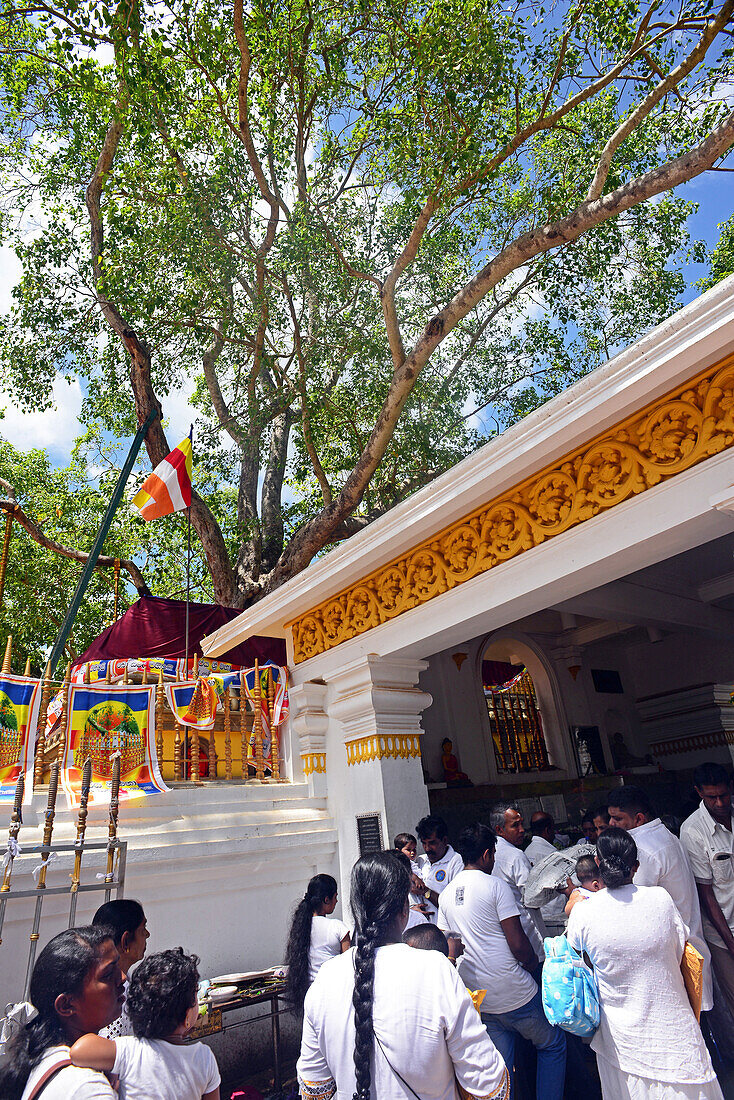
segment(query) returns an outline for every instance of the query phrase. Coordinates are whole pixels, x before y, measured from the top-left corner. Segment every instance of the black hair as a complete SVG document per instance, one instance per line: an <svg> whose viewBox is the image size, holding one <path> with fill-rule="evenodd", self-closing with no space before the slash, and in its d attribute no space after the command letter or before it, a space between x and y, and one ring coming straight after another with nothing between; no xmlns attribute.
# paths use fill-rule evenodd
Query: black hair
<svg viewBox="0 0 734 1100"><path fill-rule="evenodd" d="M593 825L593 819L594 815L593 810L589 809L582 814L581 822L582 826L588 822Z"/></svg>
<svg viewBox="0 0 734 1100"><path fill-rule="evenodd" d="M416 826L416 831L419 838L423 841L435 833L439 839L445 839L448 835L448 831L446 823L442 817L433 814L429 814L421 819Z"/></svg>
<svg viewBox="0 0 734 1100"><path fill-rule="evenodd" d="M5 1060L0 1073L0 1096L5 1100L20 1100L31 1072L39 1063L48 1048L66 1043L67 1037L63 1023L55 1008L55 1001L61 994L74 995L79 993L90 970L100 958L102 945L111 941L109 929L97 926L83 926L65 930L53 938L43 949L36 960L31 979L29 997L38 1014L15 1034L9 1043Z"/></svg>
<svg viewBox="0 0 734 1100"><path fill-rule="evenodd" d="M599 875L599 868L593 855L583 855L578 858L575 869L576 876L581 884Z"/></svg>
<svg viewBox="0 0 734 1100"><path fill-rule="evenodd" d="M625 830L615 827L610 827L601 834L597 842L597 851L599 862L599 874L605 886L611 890L618 889L625 885L631 880L634 866L637 861L637 846L631 835Z"/></svg>
<svg viewBox="0 0 734 1100"><path fill-rule="evenodd" d="M608 806L614 807L628 813L632 816L640 812L650 819L655 816L650 798L645 790L639 786L625 785L611 791L608 796Z"/></svg>
<svg viewBox="0 0 734 1100"><path fill-rule="evenodd" d="M152 1040L168 1037L183 1023L189 1010L197 1001L197 990L199 979L198 964L199 960L196 955L187 955L180 947L151 955L144 959L135 970L130 980L126 1005L135 1036Z"/></svg>
<svg viewBox="0 0 734 1100"><path fill-rule="evenodd" d="M398 860L405 869L412 874L411 861L407 855L402 851L394 848L392 849L386 849L385 853Z"/></svg>
<svg viewBox="0 0 734 1100"><path fill-rule="evenodd" d="M353 998L355 1025L355 1041L354 1056L356 1087L353 1100L370 1100L371 1078L371 1059L374 1043L373 1010L375 956L376 950L384 939L387 927L407 905L411 877L402 860L396 859L394 851L375 853L361 857L353 866L351 878L351 904L355 925L356 948L354 957L355 979Z"/></svg>
<svg viewBox="0 0 734 1100"><path fill-rule="evenodd" d="M92 924L96 926L104 926L111 931L115 945L119 947L124 933L134 934L145 920L145 914L142 906L137 900L122 898L107 902L98 908L93 918Z"/></svg>
<svg viewBox="0 0 734 1100"><path fill-rule="evenodd" d="M441 743L441 747L443 748L443 746L447 743L452 743L453 745L453 742L451 738L445 737Z"/></svg>
<svg viewBox="0 0 734 1100"><path fill-rule="evenodd" d="M730 777L728 772L721 764L712 761L708 761L696 767L694 771L693 778L694 786L699 789L705 786L715 786L730 783Z"/></svg>
<svg viewBox="0 0 734 1100"><path fill-rule="evenodd" d="M427 922L412 927L403 933L403 942L414 948L424 950L436 950L449 957L449 946L445 934L436 926Z"/></svg>
<svg viewBox="0 0 734 1100"><path fill-rule="evenodd" d="M606 800L595 805L590 811L592 816L592 820L599 816L608 825L610 820L608 810L609 803L607 798Z"/></svg>
<svg viewBox="0 0 734 1100"><path fill-rule="evenodd" d="M477 822L466 827L460 832L458 840L458 850L465 864L476 864L487 850L494 851L497 839L494 830L484 823Z"/></svg>
<svg viewBox="0 0 734 1100"><path fill-rule="evenodd" d="M313 916L317 908L337 893L337 881L329 874L318 874L310 879L305 894L296 907L292 920L287 944L285 961L287 968L287 997L293 1008L301 1012L304 999L310 985L309 954Z"/></svg>
<svg viewBox="0 0 734 1100"><path fill-rule="evenodd" d="M533 835L539 835L545 831L548 827L553 826L553 818L548 814L544 814L530 823L530 830Z"/></svg>
<svg viewBox="0 0 734 1100"><path fill-rule="evenodd" d="M396 850L401 850L410 843L417 844L416 837L408 833L399 833L394 838L393 845Z"/></svg>

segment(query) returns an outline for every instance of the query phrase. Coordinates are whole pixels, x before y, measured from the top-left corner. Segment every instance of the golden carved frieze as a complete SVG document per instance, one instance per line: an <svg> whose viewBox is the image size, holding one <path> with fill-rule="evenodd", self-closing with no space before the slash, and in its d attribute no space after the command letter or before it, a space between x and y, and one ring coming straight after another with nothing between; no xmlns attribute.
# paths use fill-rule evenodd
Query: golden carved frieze
<svg viewBox="0 0 734 1100"><path fill-rule="evenodd" d="M720 452L734 444L734 356L645 407L646 408L463 519L309 612L292 622L295 662L299 663L390 620L638 494Z"/></svg>
<svg viewBox="0 0 734 1100"><path fill-rule="evenodd" d="M325 774L326 770L326 753L308 753L301 756L304 774L307 777L314 773L321 774Z"/></svg>
<svg viewBox="0 0 734 1100"><path fill-rule="evenodd" d="M346 743L347 758L348 766L384 758L407 759L420 756L420 734L409 734L407 735L373 735Z"/></svg>

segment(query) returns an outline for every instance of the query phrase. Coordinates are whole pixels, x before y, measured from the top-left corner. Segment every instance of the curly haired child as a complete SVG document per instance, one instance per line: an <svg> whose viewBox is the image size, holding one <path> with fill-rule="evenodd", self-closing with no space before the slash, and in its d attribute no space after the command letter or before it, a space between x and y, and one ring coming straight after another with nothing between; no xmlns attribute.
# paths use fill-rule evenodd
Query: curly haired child
<svg viewBox="0 0 734 1100"><path fill-rule="evenodd" d="M202 1043L184 1043L185 1037L195 1023L198 1015L197 990L199 976L197 968L198 958L178 948L152 955L142 961L130 979L127 1008L135 1035L110 1040L94 1034L84 1035L71 1046L70 1057L74 1065L105 1071L119 1076L121 1100L206 1100L220 1100L220 1078L214 1054Z"/></svg>

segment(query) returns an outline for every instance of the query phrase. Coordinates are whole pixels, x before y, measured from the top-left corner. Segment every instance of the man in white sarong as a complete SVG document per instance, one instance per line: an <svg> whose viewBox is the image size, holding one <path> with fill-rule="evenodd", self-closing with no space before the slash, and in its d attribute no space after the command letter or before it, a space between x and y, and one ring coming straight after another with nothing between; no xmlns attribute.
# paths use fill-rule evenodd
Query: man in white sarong
<svg viewBox="0 0 734 1100"><path fill-rule="evenodd" d="M718 763L706 762L694 770L694 784L701 801L700 807L681 825L681 840L693 872L699 895L703 920L703 932L709 947L714 971L732 1013L734 1009L734 820L732 813L731 783L727 771Z"/></svg>
<svg viewBox="0 0 734 1100"><path fill-rule="evenodd" d="M641 788L631 785L615 789L608 795L610 824L629 831L637 846L639 866L633 877L634 884L640 886L661 886L669 893L689 931L688 940L704 958L704 972L702 1010L709 1011L713 1006L713 985L711 971L711 955L704 937L699 900L694 877L682 842L655 816L648 794Z"/></svg>
<svg viewBox="0 0 734 1100"><path fill-rule="evenodd" d="M424 887L423 895L426 915L431 922L435 922L438 911L439 895L448 884L463 868L463 861L448 842L448 831L445 821L437 815L428 815L420 820L415 828L425 852L418 860L418 871Z"/></svg>
<svg viewBox="0 0 734 1100"><path fill-rule="evenodd" d="M536 909L527 909L524 904L522 891L531 869L530 861L520 847L526 837L522 817L513 802L499 802L494 805L490 813L490 825L497 836L494 866L492 874L506 882L511 888L519 909L522 926L540 962L544 960L543 939L547 933L541 913Z"/></svg>

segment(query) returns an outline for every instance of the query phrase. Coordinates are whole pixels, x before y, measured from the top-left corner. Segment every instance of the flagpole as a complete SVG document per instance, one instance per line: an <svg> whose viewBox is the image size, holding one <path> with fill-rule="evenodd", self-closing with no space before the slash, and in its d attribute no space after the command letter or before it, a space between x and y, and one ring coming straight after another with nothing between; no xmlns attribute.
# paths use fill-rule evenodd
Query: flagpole
<svg viewBox="0 0 734 1100"><path fill-rule="evenodd" d="M186 605L185 628L185 676L187 681L189 678L189 670L188 666L189 650L189 629L190 607L190 574L191 552L191 503L187 510L187 556L186 579ZM193 424L191 424L189 438L191 443L192 455L192 466L193 464Z"/></svg>

